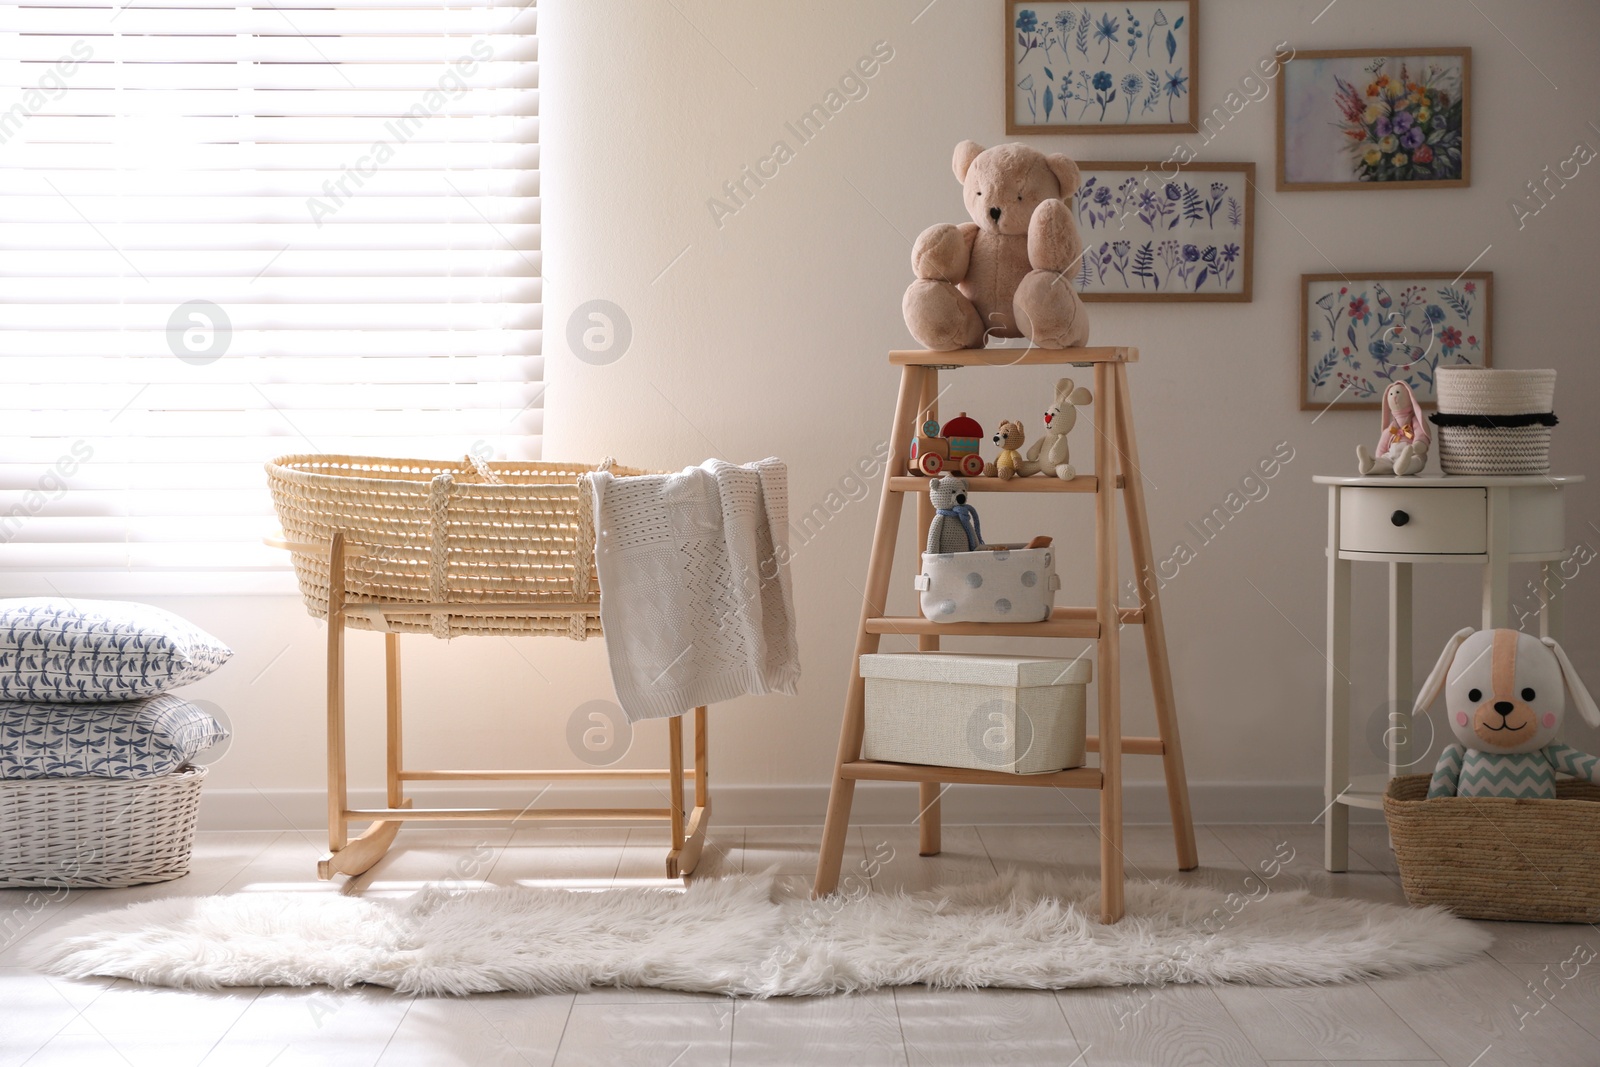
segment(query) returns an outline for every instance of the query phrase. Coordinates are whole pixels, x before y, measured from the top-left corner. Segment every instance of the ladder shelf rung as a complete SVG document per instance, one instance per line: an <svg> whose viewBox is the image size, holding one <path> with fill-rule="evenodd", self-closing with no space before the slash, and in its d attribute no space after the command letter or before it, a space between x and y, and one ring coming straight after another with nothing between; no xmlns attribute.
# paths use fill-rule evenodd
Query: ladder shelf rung
<svg viewBox="0 0 1600 1067"><path fill-rule="evenodd" d="M1122 751L1124 755L1164 755L1166 751L1164 742L1158 737L1123 736L1122 741ZM1086 739L1086 752L1099 753L1099 737L1090 734Z"/></svg>
<svg viewBox="0 0 1600 1067"><path fill-rule="evenodd" d="M1137 347L1113 346L1060 349L1020 348L965 349L949 351L911 350L890 351L891 365L945 368L966 367L1003 367L1027 365L1059 365L1113 363L1130 363L1138 360L1139 354Z"/></svg>
<svg viewBox="0 0 1600 1067"><path fill-rule="evenodd" d="M1035 774L1016 774L1002 771L858 760L844 764L841 770L843 777L858 780L913 782L933 782L951 784L1018 785L1101 789L1103 784L1102 772L1097 768L1087 767Z"/></svg>
<svg viewBox="0 0 1600 1067"><path fill-rule="evenodd" d="M1098 491L1098 479L1091 475L1080 475L1067 481L1047 476L1030 476L1004 480L997 477L961 477L970 492L1064 493L1082 493L1093 494ZM889 491L905 493L924 493L928 491L929 478L922 476L893 476L889 482ZM1115 482L1118 488L1123 488L1123 477L1118 475Z"/></svg>
<svg viewBox="0 0 1600 1067"><path fill-rule="evenodd" d="M938 623L919 616L872 617L866 620L866 631L873 634L906 635L1066 638L1096 640L1100 637L1100 628L1094 608L1056 607L1049 620L1030 623ZM1143 623L1144 614L1141 608L1120 608L1119 613L1123 624Z"/></svg>

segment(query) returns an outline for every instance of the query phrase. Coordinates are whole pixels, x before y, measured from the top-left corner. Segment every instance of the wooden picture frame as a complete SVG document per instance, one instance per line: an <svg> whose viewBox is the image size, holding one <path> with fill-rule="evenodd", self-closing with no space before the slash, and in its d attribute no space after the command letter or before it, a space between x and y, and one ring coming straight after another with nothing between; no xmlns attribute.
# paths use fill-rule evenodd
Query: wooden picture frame
<svg viewBox="0 0 1600 1067"><path fill-rule="evenodd" d="M1282 64L1275 80L1277 139L1277 192L1464 188L1470 185L1471 127L1471 47L1438 48L1380 49L1343 49L1299 52ZM1416 60L1426 61L1422 83L1412 81ZM1415 159L1421 151L1429 154L1426 162ZM1371 79L1364 86L1348 79Z"/></svg>
<svg viewBox="0 0 1600 1067"><path fill-rule="evenodd" d="M1439 366L1492 366L1492 319L1493 273L1489 271L1381 271L1303 274L1300 281L1299 408L1304 411L1379 409L1382 389L1394 380L1408 381L1422 407L1435 408L1433 376ZM1373 347L1379 342L1390 345L1388 353Z"/></svg>
<svg viewBox="0 0 1600 1067"><path fill-rule="evenodd" d="M1185 166L1156 161L1078 162L1083 181L1070 203L1085 248L1074 280L1077 291L1085 302L1250 302L1253 296L1255 196L1255 164L1251 162L1197 163Z"/></svg>
<svg viewBox="0 0 1600 1067"><path fill-rule="evenodd" d="M1005 0L1004 58L1006 125L1008 135L1196 132L1199 57L1198 30L1200 0L1118 0L1114 3ZM1052 121L1076 109L1076 121ZM1127 91L1137 82L1137 92Z"/></svg>

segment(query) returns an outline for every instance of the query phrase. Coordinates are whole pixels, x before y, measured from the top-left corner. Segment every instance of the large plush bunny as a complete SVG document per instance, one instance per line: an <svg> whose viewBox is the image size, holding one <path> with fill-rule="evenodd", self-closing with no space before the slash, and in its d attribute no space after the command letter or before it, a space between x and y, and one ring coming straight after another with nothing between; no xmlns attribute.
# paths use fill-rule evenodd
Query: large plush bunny
<svg viewBox="0 0 1600 1067"><path fill-rule="evenodd" d="M1392 382L1385 390L1382 399L1382 427L1376 451L1371 453L1363 444L1357 447L1358 470L1361 475L1390 474L1401 476L1417 474L1425 468L1430 447L1430 438L1426 421L1411 389L1406 383Z"/></svg>
<svg viewBox="0 0 1600 1067"><path fill-rule="evenodd" d="M1076 408L1090 403L1093 397L1087 388L1075 387L1072 378L1063 378L1057 381L1054 402L1043 414L1044 435L1028 449L1025 459L1016 472L1025 476L1040 473L1066 480L1074 479L1076 472L1070 461L1067 435L1074 426L1077 418Z"/></svg>
<svg viewBox="0 0 1600 1067"><path fill-rule="evenodd" d="M1061 348L1088 344L1088 315L1070 280L1081 262L1082 242L1069 204L1081 181L1077 164L1064 154L1045 154L1021 142L985 148L969 140L956 146L952 163L971 222L929 226L915 242L912 259L916 279L903 296L903 314L910 333L929 350L981 348L988 337L1026 337L1038 347Z"/></svg>
<svg viewBox="0 0 1600 1067"><path fill-rule="evenodd" d="M1555 772L1559 771L1600 783L1600 759L1555 740L1564 713L1564 690L1570 693L1579 712L1591 725L1600 726L1600 712L1558 643L1509 629L1475 631L1469 628L1453 634L1417 699L1413 714L1423 714L1444 689L1451 729L1458 740L1441 751L1427 797L1468 797L1555 798Z"/></svg>

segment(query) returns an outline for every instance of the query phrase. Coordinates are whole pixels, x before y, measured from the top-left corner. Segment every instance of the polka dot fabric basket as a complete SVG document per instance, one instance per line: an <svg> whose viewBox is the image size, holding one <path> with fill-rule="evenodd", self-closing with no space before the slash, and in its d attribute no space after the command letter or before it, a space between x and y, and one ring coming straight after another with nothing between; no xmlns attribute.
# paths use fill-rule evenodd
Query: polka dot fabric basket
<svg viewBox="0 0 1600 1067"><path fill-rule="evenodd" d="M914 582L921 595L921 611L928 620L945 623L986 622L1040 622L1050 617L1059 581L1055 571L1055 548L1026 549L1019 546L993 546L973 552L922 555L922 571Z"/></svg>

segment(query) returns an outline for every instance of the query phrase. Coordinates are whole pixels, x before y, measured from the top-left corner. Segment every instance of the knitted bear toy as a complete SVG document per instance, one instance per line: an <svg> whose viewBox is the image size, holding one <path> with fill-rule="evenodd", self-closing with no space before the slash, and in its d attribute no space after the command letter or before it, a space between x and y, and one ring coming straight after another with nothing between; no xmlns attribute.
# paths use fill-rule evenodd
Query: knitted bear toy
<svg viewBox="0 0 1600 1067"><path fill-rule="evenodd" d="M1428 799L1453 796L1554 799L1556 771L1600 782L1600 760L1554 739L1562 720L1566 691L1585 720L1600 727L1600 710L1577 676L1565 653L1556 642L1509 629L1474 631L1468 627L1452 636L1417 699L1413 714L1422 714L1444 690L1450 725L1457 741L1441 751L1430 784Z"/></svg>
<svg viewBox="0 0 1600 1067"><path fill-rule="evenodd" d="M929 481L929 490L931 499L936 511L929 527L925 551L930 554L941 554L975 551L983 545L977 512L967 502L966 482L957 477L946 475Z"/></svg>
<svg viewBox="0 0 1600 1067"><path fill-rule="evenodd" d="M1003 480L1009 480L1016 477L1023 462L1020 450L1025 440L1025 431L1021 423L1015 420L1002 420L991 440L1000 450L995 461L988 464L984 472L986 476L996 476Z"/></svg>

